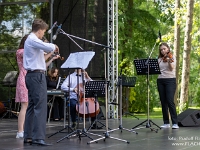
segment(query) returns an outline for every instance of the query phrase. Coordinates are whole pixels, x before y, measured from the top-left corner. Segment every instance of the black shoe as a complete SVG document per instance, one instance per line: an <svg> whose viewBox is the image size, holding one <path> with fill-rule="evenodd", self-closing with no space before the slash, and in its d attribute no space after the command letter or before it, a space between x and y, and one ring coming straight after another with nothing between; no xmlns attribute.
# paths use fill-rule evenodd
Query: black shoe
<svg viewBox="0 0 200 150"><path fill-rule="evenodd" d="M25 138L24 141L25 145L27 143L32 144L32 139L30 138Z"/></svg>
<svg viewBox="0 0 200 150"><path fill-rule="evenodd" d="M32 144L35 144L43 146L51 146L52 144L45 143L45 141L43 140L36 139L38 140L32 140Z"/></svg>
<svg viewBox="0 0 200 150"><path fill-rule="evenodd" d="M71 127L72 129L76 129L76 122L73 122L72 126Z"/></svg>

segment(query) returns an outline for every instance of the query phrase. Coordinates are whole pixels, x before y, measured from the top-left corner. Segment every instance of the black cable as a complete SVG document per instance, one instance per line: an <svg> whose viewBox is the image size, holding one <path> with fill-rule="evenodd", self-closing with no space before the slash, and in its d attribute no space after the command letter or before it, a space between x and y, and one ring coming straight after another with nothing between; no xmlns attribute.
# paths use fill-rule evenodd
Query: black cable
<svg viewBox="0 0 200 150"><path fill-rule="evenodd" d="M62 26L64 24L71 13L75 7L79 0L77 0L76 3L75 3L70 11L62 23Z"/></svg>

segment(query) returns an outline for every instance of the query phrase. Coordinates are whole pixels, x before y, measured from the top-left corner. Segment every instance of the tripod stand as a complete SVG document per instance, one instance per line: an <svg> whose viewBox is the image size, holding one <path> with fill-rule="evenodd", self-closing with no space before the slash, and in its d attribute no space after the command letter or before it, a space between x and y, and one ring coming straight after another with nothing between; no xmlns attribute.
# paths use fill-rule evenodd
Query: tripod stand
<svg viewBox="0 0 200 150"><path fill-rule="evenodd" d="M104 50L104 60L105 74L105 102L106 114L105 119L106 117L106 132L104 134L105 136L95 140L90 141L86 144L88 144L99 141L100 140L104 140L105 142L106 138L110 138L116 140L125 142L129 144L130 143L126 140L121 139L110 136L109 132L108 131L108 116L107 118L108 112L108 107L107 92L108 87L107 84L108 82L107 81L106 66L106 54Z"/></svg>
<svg viewBox="0 0 200 150"><path fill-rule="evenodd" d="M88 142L88 144L93 142L97 142L99 140L103 139L105 140L107 138L111 138L116 140L123 141L129 143L128 141L116 138L110 136L108 132L108 120L107 116L108 110L107 105L108 107L107 98L107 82L106 65L106 54L104 49L104 57L105 73L105 100L106 116L106 128L105 137L100 136L102 137L101 138ZM76 60L78 61L68 62L67 61L60 67L63 68L67 68L72 67L68 64L72 64L72 66L76 68L77 66L80 67L79 65L81 64L83 69L87 68L88 63L87 65L85 62L81 62L84 64L79 63L85 58L87 58L89 61L93 56L91 58L91 55L86 55L88 56L84 57L78 55L77 58L79 57L80 58ZM62 29L59 29L59 32L69 37L77 46L83 50L73 39L74 38L79 39L83 41L89 42L96 45L103 46L105 50L105 48L110 48L108 49L114 50L114 48L106 46L106 45L101 44L94 42L78 37L65 33ZM75 63L79 62L78 64ZM67 65L68 67L66 67ZM98 134L97 136L99 136Z"/></svg>
<svg viewBox="0 0 200 150"><path fill-rule="evenodd" d="M120 91L120 108L119 106L120 112L120 124L118 128L116 129L111 130L108 132L112 132L117 130L121 130L122 133L122 130L127 130L125 131L133 132L137 134L138 134L136 131L127 129L123 127L122 122L122 77L119 77L119 81Z"/></svg>
<svg viewBox="0 0 200 150"><path fill-rule="evenodd" d="M12 102L11 97L12 87L15 87L16 85L15 80L18 72L16 71L11 71L7 73L2 82L3 86L8 87L8 106L7 110L3 115L1 118L1 121L8 113L8 118L11 118L14 114L14 116L18 117L17 114L17 112L13 111L12 110Z"/></svg>
<svg viewBox="0 0 200 150"><path fill-rule="evenodd" d="M120 86L122 85L122 87L126 87L126 94L125 98L126 102L126 112L123 113L123 115L127 115L125 116L129 115L134 117L139 120L140 119L128 111L128 105L129 107L128 102L129 104L128 99L128 92L127 88L131 87L135 87L136 79L136 77L129 77L121 76L119 79L119 81L123 83L120 83Z"/></svg>
<svg viewBox="0 0 200 150"><path fill-rule="evenodd" d="M94 97L95 99L95 115L96 119L95 120L90 126L87 131L89 131L94 124L96 124L96 130L97 128L97 123L101 124L102 125L101 127L106 127L106 125L100 122L97 118L97 111L99 114L99 110L97 110L97 106L98 102L97 97L105 97L105 89L104 87L105 81L89 81L91 82L86 82L85 89L85 97ZM110 127L109 130L111 130Z"/></svg>
<svg viewBox="0 0 200 150"><path fill-rule="evenodd" d="M146 123L146 128L150 128L152 130L150 131L155 131L157 133L158 131L159 130L151 127L151 123L157 127L157 128L161 129L160 127L151 120L149 118L149 102L150 104L149 99L150 95L149 84L149 75L152 74L160 74L160 71L157 59L148 59L150 58L146 59L134 60L135 65L136 69L138 75L147 75L147 98L148 96L147 101L147 119L141 123L132 128L133 129L137 128L138 129L137 127L142 125L145 126L142 124Z"/></svg>
<svg viewBox="0 0 200 150"><path fill-rule="evenodd" d="M74 53L70 54L70 55L67 60L61 67L62 68L73 68L77 69L77 88L78 94L77 92L78 105L77 103L78 111L78 119L79 117L79 99L80 97L79 92L80 88L79 81L79 71L78 69L82 68L86 68L89 62L92 58L94 56L94 52L77 52L79 53ZM87 132L85 128L85 95L84 96L83 101L83 105L84 111L83 109L84 119L84 126L82 130L81 129L77 129L72 132L61 139L56 142L59 142L63 140L63 139L68 138L74 135L77 135L81 141L81 136L85 136L93 140L88 134L92 134ZM84 73L80 76L82 77L83 93L85 93L85 88L84 79L85 81ZM74 90L74 87L70 87L70 82L69 80L68 87ZM78 124L77 128L79 128L79 121ZM74 94L72 93L74 92L70 91L71 94ZM94 135L96 135L97 134L93 134ZM90 58L88 57L91 56ZM98 134L97 136L99 136ZM70 77L69 78L70 80Z"/></svg>

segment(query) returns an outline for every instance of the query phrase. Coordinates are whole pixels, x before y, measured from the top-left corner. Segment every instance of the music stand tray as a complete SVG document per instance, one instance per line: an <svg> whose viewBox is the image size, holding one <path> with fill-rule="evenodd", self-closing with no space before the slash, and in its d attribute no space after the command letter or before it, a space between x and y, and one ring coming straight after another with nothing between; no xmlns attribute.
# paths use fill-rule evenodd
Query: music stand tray
<svg viewBox="0 0 200 150"><path fill-rule="evenodd" d="M132 77L120 76L122 77L118 77L122 79L122 86L125 87L135 87L136 79L136 77Z"/></svg>
<svg viewBox="0 0 200 150"><path fill-rule="evenodd" d="M122 122L123 122L122 119L122 89L123 81L125 86L126 85L127 86L128 85L127 82L129 80L125 80L129 78L124 77L123 78L122 80L122 76L121 75L118 79L118 84L120 93L119 91L120 98L119 101L119 106L120 118L120 122L119 127L108 132L112 132L117 130L121 130L122 133L122 130L127 130L125 131L133 132L137 134L138 134L136 131L127 129L123 127ZM134 82L133 80L134 84L130 84L130 86L134 86L135 84L135 79ZM124 81L123 80L124 79Z"/></svg>
<svg viewBox="0 0 200 150"><path fill-rule="evenodd" d="M105 97L105 81L103 80L95 80L87 82L86 81L85 88L85 96L86 98L93 97L95 98L95 113L97 112L97 105L96 103L98 102L97 97ZM87 130L87 131L91 129L91 128L96 122L96 126L97 128L97 123L100 123L102 126L100 128L104 126L105 127L107 126L105 125L98 120L97 118L97 114L95 114L96 117L95 121L93 122ZM107 85L109 82L110 81L107 81ZM110 128L107 129L111 130Z"/></svg>
<svg viewBox="0 0 200 150"><path fill-rule="evenodd" d="M86 99L88 97L94 97L95 95L95 94L99 97L105 97L105 81L103 80L96 80L92 81L86 82L85 87L85 95ZM108 85L108 80L107 83Z"/></svg>
<svg viewBox="0 0 200 150"><path fill-rule="evenodd" d="M146 128L150 128L152 132L153 131L157 132L159 130L157 129L151 128L151 123L156 126L160 129L161 129L160 127L151 120L149 118L149 75L160 74L161 74L159 66L158 61L157 59L151 59L147 58L149 59L135 59L134 62L136 69L137 75L147 75L147 89L148 87L147 93L148 97L147 104L148 106L147 119L141 123L132 128L133 129L137 128L138 129L137 127L141 125L146 122Z"/></svg>
<svg viewBox="0 0 200 150"><path fill-rule="evenodd" d="M89 51L84 51L86 52L81 52L71 53L66 61L62 64L61 68L70 69L86 69L89 63L95 54L95 52ZM88 137L88 132L86 134L85 125L85 116L84 118L84 128L82 130L78 129L75 129L74 131L60 139L60 140L57 141L57 143L65 139L66 138L68 138L72 136L73 135L77 135L80 140L82 135L87 137L93 140L89 135ZM77 82L78 80L78 75L77 77ZM69 101L69 106L70 104L70 99ZM78 128L79 126L79 121L78 123ZM97 135L95 134L93 134L93 135ZM78 98L79 100L79 95ZM89 133L90 134L91 134L93 133ZM68 88L70 89L70 87ZM70 90L69 91L70 94ZM69 75L70 77L70 74Z"/></svg>
<svg viewBox="0 0 200 150"><path fill-rule="evenodd" d="M158 60L156 59L135 59L134 62L136 69L137 75L147 75L148 73L150 74L148 75L155 74L161 74L160 69L158 64ZM149 72L148 71L148 64L149 66Z"/></svg>
<svg viewBox="0 0 200 150"><path fill-rule="evenodd" d="M136 77L132 77L120 76L119 79L121 79L122 84L121 82L122 86L123 87L127 87L125 88L130 87L135 87L136 79ZM126 98L125 96L126 104L126 108L127 106L126 113L125 111L123 115L127 115L125 116L129 115L134 117L139 120L139 118L134 115L127 110L128 108L128 104L127 91L126 94ZM120 83L119 84L120 86Z"/></svg>

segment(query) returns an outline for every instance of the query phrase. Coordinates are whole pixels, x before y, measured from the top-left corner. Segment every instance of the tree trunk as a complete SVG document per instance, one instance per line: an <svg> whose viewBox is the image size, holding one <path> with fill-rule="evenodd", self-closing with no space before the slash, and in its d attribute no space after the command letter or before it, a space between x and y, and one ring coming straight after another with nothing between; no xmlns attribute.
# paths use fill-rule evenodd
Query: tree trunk
<svg viewBox="0 0 200 150"><path fill-rule="evenodd" d="M178 92L179 94L178 90L179 91L178 87L179 83L179 63L180 47L180 12L179 14L180 8L180 0L175 0L175 22L174 27L175 25L174 34L174 55L176 58L176 80L177 86L174 98L175 103L177 106L178 98Z"/></svg>
<svg viewBox="0 0 200 150"><path fill-rule="evenodd" d="M183 58L182 75L181 89L180 102L180 112L184 111L185 105L188 100L188 87L189 83L190 67L190 61L191 43L191 35L193 19L193 18L194 0L188 0L187 8L186 25L185 31L184 44Z"/></svg>

